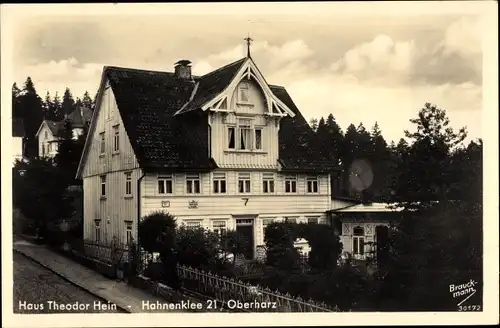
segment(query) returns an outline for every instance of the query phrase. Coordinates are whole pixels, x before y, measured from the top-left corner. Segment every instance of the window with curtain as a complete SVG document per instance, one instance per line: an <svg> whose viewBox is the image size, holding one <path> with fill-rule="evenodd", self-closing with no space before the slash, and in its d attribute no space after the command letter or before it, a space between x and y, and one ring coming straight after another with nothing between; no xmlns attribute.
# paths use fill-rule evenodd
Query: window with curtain
<svg viewBox="0 0 500 328"><path fill-rule="evenodd" d="M234 149L236 148L235 135L235 128L233 127L229 127L228 130L228 149Z"/></svg>
<svg viewBox="0 0 500 328"><path fill-rule="evenodd" d="M260 150L262 149L262 129L258 128L256 129L255 130L255 149Z"/></svg>
<svg viewBox="0 0 500 328"><path fill-rule="evenodd" d="M252 133L251 124L250 120L243 119L239 121L240 141L240 149L243 150L248 150L252 148L251 141L252 137Z"/></svg>

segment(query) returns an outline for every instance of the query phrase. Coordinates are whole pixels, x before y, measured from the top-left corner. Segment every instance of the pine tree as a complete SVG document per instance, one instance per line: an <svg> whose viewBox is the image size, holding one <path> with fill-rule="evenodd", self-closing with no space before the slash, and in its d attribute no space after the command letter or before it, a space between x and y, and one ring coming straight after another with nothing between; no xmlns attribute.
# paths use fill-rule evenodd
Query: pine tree
<svg viewBox="0 0 500 328"><path fill-rule="evenodd" d="M85 91L85 92L82 99L82 105L86 108L93 110L94 105L94 101L92 99L89 95L88 91Z"/></svg>
<svg viewBox="0 0 500 328"><path fill-rule="evenodd" d="M70 114L74 109L75 102L72 95L70 90L68 89L70 88L66 88L63 97L62 106L62 110L65 115Z"/></svg>
<svg viewBox="0 0 500 328"><path fill-rule="evenodd" d="M22 118L23 114L19 105L19 97L21 92L22 91L18 88L16 83L13 83L12 90L12 117L15 118Z"/></svg>
<svg viewBox="0 0 500 328"><path fill-rule="evenodd" d="M52 102L52 109L49 111L52 113L54 122L55 121L61 121L64 117L63 109L62 108L62 104L59 96L57 90L56 92Z"/></svg>
<svg viewBox="0 0 500 328"><path fill-rule="evenodd" d="M36 139L36 133L43 120L43 111L42 100L37 93L33 82L29 76L25 82L23 88L19 93L18 97L16 98L18 102L15 110L17 115L23 119L25 128L25 136L23 141L27 158L32 158L38 156L38 143Z"/></svg>
<svg viewBox="0 0 500 328"><path fill-rule="evenodd" d="M44 120L53 120L54 116L55 116L51 111L53 108L51 97L49 91L47 91L43 104L43 116Z"/></svg>

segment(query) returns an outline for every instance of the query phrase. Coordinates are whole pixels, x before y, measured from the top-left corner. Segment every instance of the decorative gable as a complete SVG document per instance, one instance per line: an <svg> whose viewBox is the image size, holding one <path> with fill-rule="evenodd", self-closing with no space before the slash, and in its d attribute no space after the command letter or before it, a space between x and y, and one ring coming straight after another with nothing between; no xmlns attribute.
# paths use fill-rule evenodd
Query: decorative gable
<svg viewBox="0 0 500 328"><path fill-rule="evenodd" d="M295 113L278 98L273 93L269 87L263 76L251 58L248 58L238 71L229 85L219 94L201 106L202 111L208 110L218 112L232 111L227 108L227 104L239 103L243 105L246 101L245 97L245 87L247 83L252 82L259 86L264 97L265 105L266 109L263 114L269 116L286 117L284 116L294 117ZM248 86L247 91L249 91Z"/></svg>

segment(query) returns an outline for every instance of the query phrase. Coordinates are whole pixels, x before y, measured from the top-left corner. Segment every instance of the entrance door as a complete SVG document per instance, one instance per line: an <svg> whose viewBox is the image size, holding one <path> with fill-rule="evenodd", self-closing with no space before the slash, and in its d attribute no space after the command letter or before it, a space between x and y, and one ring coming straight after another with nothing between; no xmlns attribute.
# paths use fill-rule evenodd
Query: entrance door
<svg viewBox="0 0 500 328"><path fill-rule="evenodd" d="M244 249L243 254L246 259L253 259L254 255L254 218L242 218L240 219L236 219L236 231L242 238L244 242Z"/></svg>

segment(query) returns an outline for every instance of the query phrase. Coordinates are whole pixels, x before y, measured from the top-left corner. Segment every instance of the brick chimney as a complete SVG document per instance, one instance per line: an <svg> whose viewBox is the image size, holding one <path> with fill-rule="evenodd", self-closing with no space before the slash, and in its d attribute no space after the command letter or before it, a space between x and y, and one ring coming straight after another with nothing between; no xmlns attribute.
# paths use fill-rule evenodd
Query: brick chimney
<svg viewBox="0 0 500 328"><path fill-rule="evenodd" d="M190 80L192 79L191 72L191 61L187 60L181 60L176 63L175 64L175 74L177 78Z"/></svg>

